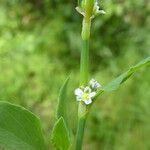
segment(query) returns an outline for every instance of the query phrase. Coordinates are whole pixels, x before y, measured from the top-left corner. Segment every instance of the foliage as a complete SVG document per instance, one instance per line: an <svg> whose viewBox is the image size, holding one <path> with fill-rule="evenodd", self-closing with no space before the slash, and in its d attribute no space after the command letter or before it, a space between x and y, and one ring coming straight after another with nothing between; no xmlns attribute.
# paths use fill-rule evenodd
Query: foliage
<svg viewBox="0 0 150 150"><path fill-rule="evenodd" d="M6 150L14 149L18 149L27 150L25 149L34 150L45 150L48 148L46 148L42 132L40 123L38 118L32 114L32 113L21 107L17 106L4 102L0 102L0 146Z"/></svg>
<svg viewBox="0 0 150 150"><path fill-rule="evenodd" d="M145 66L148 66L150 63L150 57L147 58L143 60L139 63L136 65L132 67L127 71L115 79L109 83L107 83L109 84L105 86L100 90L98 91L97 96L103 92L109 92L117 90L120 86L122 84L136 72L140 69Z"/></svg>
<svg viewBox="0 0 150 150"><path fill-rule="evenodd" d="M70 146L69 131L68 133L67 128L64 121L63 117L60 117L54 126L54 128L52 134L52 142L56 149L61 150L68 150Z"/></svg>
<svg viewBox="0 0 150 150"><path fill-rule="evenodd" d="M72 96L73 91L72 87L76 87L79 76L78 72L78 68L80 44L80 19L74 8L76 5L75 1L63 0L36 0L15 0L11 1L7 0L1 0L0 3L0 81L0 99L23 105L24 106L38 115L42 119L43 125L48 137L50 136L48 132L55 120L55 115L56 102L59 88L66 77L71 72L71 86L68 93L70 98L68 102L70 112L69 116L72 116L68 123L73 127L73 133L76 127L76 118L72 112L76 111L76 105ZM106 15L99 19L93 21L91 53L91 70L94 75L103 85L112 79L131 64L132 65L150 54L149 47L150 47L149 20L148 14L149 10L149 3L145 0L124 0L120 1L109 0L101 2L106 11ZM88 129L88 133L85 140L85 149L99 149L122 150L126 149L139 150L145 150L149 149L149 116L150 112L149 107L150 105L149 100L150 94L148 89L150 80L148 73L150 70L149 68L142 70L125 84L118 92L109 96L106 94L96 101L89 119Z"/></svg>

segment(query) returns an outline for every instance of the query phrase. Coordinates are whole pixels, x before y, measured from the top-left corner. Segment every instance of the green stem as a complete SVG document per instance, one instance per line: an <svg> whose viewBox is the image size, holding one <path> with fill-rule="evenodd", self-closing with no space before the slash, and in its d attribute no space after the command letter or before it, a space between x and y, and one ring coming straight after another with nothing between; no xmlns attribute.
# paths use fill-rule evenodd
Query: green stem
<svg viewBox="0 0 150 150"><path fill-rule="evenodd" d="M80 69L80 85L82 86L86 86L88 81L89 73L89 39L85 40L83 40L82 49L81 54Z"/></svg>
<svg viewBox="0 0 150 150"><path fill-rule="evenodd" d="M78 112L78 125L77 129L76 142L76 149L74 150L81 150L82 148L83 139L84 135L85 124L87 119L88 113L89 112L87 106L82 102L79 103Z"/></svg>
<svg viewBox="0 0 150 150"><path fill-rule="evenodd" d="M83 139L85 126L86 121L88 113L88 110L86 105L82 102L79 103L78 112L78 125L77 129L76 142L76 149L74 150L81 150L82 148Z"/></svg>
<svg viewBox="0 0 150 150"><path fill-rule="evenodd" d="M86 121L86 117L82 117L84 118L79 118L78 123L77 135L76 139L77 137L76 142L76 150L81 150L82 148L83 138L85 126Z"/></svg>
<svg viewBox="0 0 150 150"><path fill-rule="evenodd" d="M84 87L88 85L89 71L89 41L90 33L91 23L91 19L89 18L84 17L83 19L82 26L82 30L81 34L82 40L82 49L81 53L80 70L80 86L84 86ZM85 126L86 121L88 112L87 106L81 101L79 104L78 111L78 123L76 139L76 150L81 150L82 148L83 139Z"/></svg>
<svg viewBox="0 0 150 150"><path fill-rule="evenodd" d="M81 54L80 71L80 85L82 86L86 86L88 84L89 70L89 39L85 39L87 40L83 40L82 50ZM76 139L76 150L81 150L82 148L83 139L85 126L86 121L88 112L87 107L83 102L81 102L79 103L78 112L78 123Z"/></svg>

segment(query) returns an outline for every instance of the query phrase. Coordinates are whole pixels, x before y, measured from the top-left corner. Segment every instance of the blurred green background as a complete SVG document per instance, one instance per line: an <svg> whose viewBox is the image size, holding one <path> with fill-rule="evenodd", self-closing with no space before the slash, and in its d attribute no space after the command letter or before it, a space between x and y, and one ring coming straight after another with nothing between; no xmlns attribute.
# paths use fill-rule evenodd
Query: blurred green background
<svg viewBox="0 0 150 150"><path fill-rule="evenodd" d="M74 88L78 87L79 75L79 67L81 43L80 33L82 17L75 11L76 0L0 0L0 99L24 106L39 116L43 124L43 128L48 141L50 138L52 127L55 121L55 112L57 105L57 98L60 87L69 74L71 76L68 93L68 105L70 125L74 135L76 131L77 109L77 103L73 94ZM150 55L150 1L146 0L103 0L101 4L102 8L108 13L96 18L93 23L92 29L90 51L90 65L92 77L98 80L103 86L129 67L144 58ZM118 91L111 94L105 94L99 98L93 107L87 123L83 150L150 150L150 68L147 67L139 72L123 85Z"/></svg>

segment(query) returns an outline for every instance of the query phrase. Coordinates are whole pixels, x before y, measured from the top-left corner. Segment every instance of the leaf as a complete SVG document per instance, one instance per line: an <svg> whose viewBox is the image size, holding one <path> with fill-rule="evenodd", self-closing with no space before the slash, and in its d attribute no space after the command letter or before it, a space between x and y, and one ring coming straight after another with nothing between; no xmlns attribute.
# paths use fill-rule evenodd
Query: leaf
<svg viewBox="0 0 150 150"><path fill-rule="evenodd" d="M97 93L96 97L102 93L106 91L107 92L109 92L117 90L120 86L122 84L129 78L137 71L143 67L146 66L150 65L150 57L147 58L143 60L139 63L136 65L132 67L124 73L109 83L105 86Z"/></svg>
<svg viewBox="0 0 150 150"><path fill-rule="evenodd" d="M24 108L19 106L13 105L9 103L0 101L0 148L7 150L47 150L44 140L40 123L39 119L33 114Z"/></svg>
<svg viewBox="0 0 150 150"><path fill-rule="evenodd" d="M70 145L69 133L68 131L64 120L63 117L59 117L61 118L59 119L58 120L55 124L52 132L52 136L51 141L52 139L52 144L54 145L57 150L68 150Z"/></svg>
<svg viewBox="0 0 150 150"><path fill-rule="evenodd" d="M57 116L57 121L54 126L52 133L52 143L55 147L58 150L68 150L70 145L69 131L67 125L67 113L66 115L67 101L66 97L67 91L67 86L69 81L69 77L68 77L62 86L60 90L58 99Z"/></svg>
<svg viewBox="0 0 150 150"><path fill-rule="evenodd" d="M69 77L68 77L61 88L59 94L58 100L57 115L57 119L60 119L58 118L63 117L65 122L67 122L66 108L67 106L67 98L66 100L67 86L69 81Z"/></svg>

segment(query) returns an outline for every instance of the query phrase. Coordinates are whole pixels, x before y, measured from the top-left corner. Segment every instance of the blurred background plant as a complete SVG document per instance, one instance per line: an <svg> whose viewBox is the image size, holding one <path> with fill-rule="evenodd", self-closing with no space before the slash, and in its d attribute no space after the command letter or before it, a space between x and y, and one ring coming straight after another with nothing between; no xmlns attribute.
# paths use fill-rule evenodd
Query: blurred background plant
<svg viewBox="0 0 150 150"><path fill-rule="evenodd" d="M79 78L79 66L81 43L80 44L81 21L82 17L75 11L76 1L72 0L1 0L0 3L0 99L4 100L24 106L39 116L44 124L43 128L48 138L50 133L47 131L51 130L55 120L55 112L57 104L57 96L61 85L69 74L71 77L68 94L69 100L68 108L70 116L70 124L73 128L73 134L76 130L76 119L77 104L73 95L74 88L77 87ZM96 78L103 85L125 70L130 66L142 59L150 55L150 18L149 14L150 10L150 2L147 0L107 0L102 2L101 5L107 13L107 14L94 20L92 28L90 51L92 77ZM149 120L150 112L150 94L149 90L150 86L150 76L149 78L150 67L142 70L131 79L118 91L110 95L104 94L95 104L89 117L83 149L88 150L94 149L95 150L148 150L150 149L150 118Z"/></svg>

